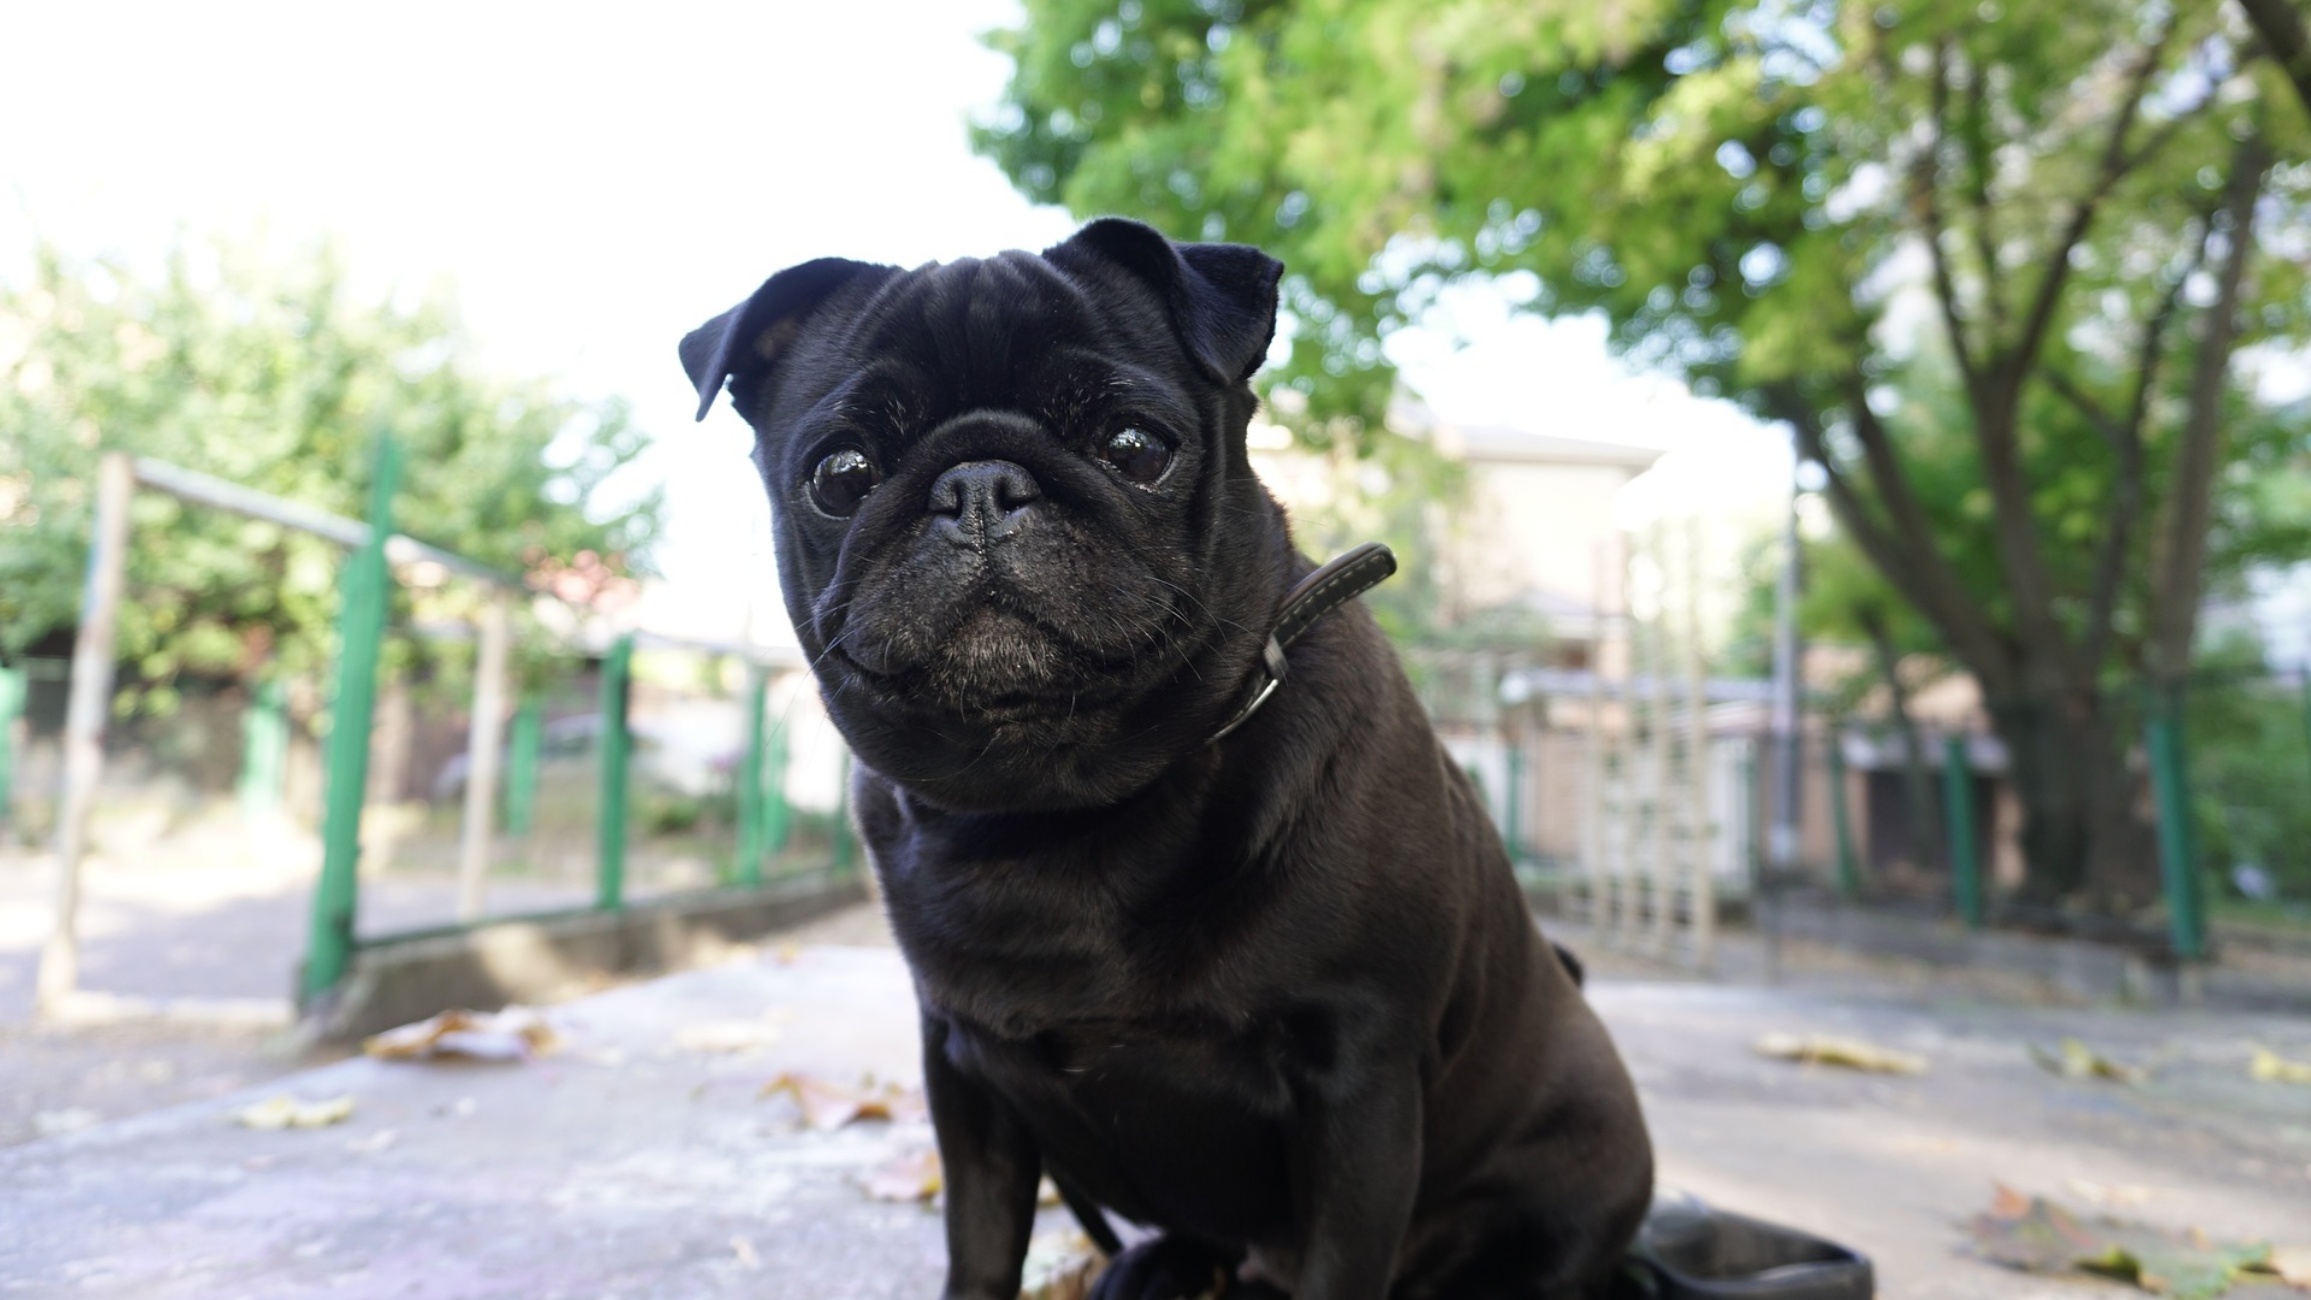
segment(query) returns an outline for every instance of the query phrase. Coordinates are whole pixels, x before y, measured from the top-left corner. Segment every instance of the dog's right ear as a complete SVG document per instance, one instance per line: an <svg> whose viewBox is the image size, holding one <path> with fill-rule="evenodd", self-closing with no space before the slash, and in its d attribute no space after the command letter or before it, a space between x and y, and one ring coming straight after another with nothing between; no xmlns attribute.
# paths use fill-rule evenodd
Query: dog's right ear
<svg viewBox="0 0 2311 1300"><path fill-rule="evenodd" d="M728 377L771 364L792 342L809 313L837 291L864 275L878 281L898 272L899 268L825 257L792 267L771 276L744 302L690 332L678 346L682 363L700 398L696 419L703 420Z"/></svg>
<svg viewBox="0 0 2311 1300"><path fill-rule="evenodd" d="M1109 217L1091 221L1068 240L1045 252L1047 258L1086 249L1136 273L1165 295L1176 327L1196 360L1220 383L1244 384L1263 362L1275 331L1282 263L1254 247L1234 244L1175 243L1150 226L1132 219Z"/></svg>

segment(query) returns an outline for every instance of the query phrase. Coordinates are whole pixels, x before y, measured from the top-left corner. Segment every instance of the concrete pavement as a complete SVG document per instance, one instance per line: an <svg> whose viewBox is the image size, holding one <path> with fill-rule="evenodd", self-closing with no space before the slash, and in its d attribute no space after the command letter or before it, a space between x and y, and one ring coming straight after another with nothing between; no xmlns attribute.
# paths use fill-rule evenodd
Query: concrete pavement
<svg viewBox="0 0 2311 1300"><path fill-rule="evenodd" d="M918 1297L936 1294L943 1251L935 1213L867 1198L857 1181L870 1169L931 1144L921 1121L808 1130L760 1085L788 1069L831 1079L918 1079L908 977L889 947L816 946L609 991L549 1011L568 1046L536 1064L337 1063L235 1094L0 1151L0 1295L131 1297ZM2024 1278L1965 1257L1959 1223L1987 1203L1993 1179L2088 1206L2099 1195L2150 1221L2311 1243L2311 1089L2248 1082L2248 1043L2311 1058L2311 1022L2198 1013L2013 1008L1834 989L1791 990L1614 977L1608 960L1592 992L1642 1087L1668 1184L1850 1242L1878 1259L1883 1296L1940 1297L2121 1295L2107 1282ZM1767 1030L1854 1033L1932 1058L1922 1078L1867 1076L1758 1058L1748 1045ZM2155 1070L2143 1087L2055 1079L2031 1063L2025 1046L2067 1034ZM284 1088L306 1098L352 1094L354 1117L331 1128L261 1132L231 1125L230 1110ZM872 914L853 913L817 935L880 941Z"/></svg>

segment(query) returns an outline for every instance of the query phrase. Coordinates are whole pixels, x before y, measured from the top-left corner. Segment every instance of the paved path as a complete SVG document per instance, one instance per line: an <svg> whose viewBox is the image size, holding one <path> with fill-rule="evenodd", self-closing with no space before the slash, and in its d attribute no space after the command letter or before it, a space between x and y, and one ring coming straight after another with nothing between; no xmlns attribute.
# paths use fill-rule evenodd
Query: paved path
<svg viewBox="0 0 2311 1300"><path fill-rule="evenodd" d="M50 925L52 858L44 852L0 851L0 1148L30 1139L46 1128L130 1115L188 1100L215 1096L298 1067L276 1041L291 1015L290 984L306 938L313 878L312 853L189 856L152 865L128 865L93 857L83 873L81 988L120 998L170 1005L177 1018L48 1026L33 1019L33 995L39 952ZM371 934L449 922L455 917L455 878L439 872L389 872L362 883L361 928ZM492 880L489 906L504 914L584 905L594 897L590 882L512 875Z"/></svg>
<svg viewBox="0 0 2311 1300"><path fill-rule="evenodd" d="M219 1296L921 1297L936 1293L941 1255L937 1218L927 1210L869 1200L856 1184L864 1170L930 1144L920 1122L808 1131L758 1089L781 1070L914 1081L913 1020L906 973L889 948L816 946L615 990L553 1009L569 1049L534 1065L430 1065L348 1060L255 1089L0 1151L0 1294L207 1298ZM1957 1223L1986 1202L1993 1178L2076 1201L2095 1188L2136 1202L2127 1213L2231 1236L2311 1237L2311 1090L2249 1084L2243 1070L2250 1040L2311 1057L2311 1022L2202 1014L2012 1009L1852 992L1715 986L1604 976L1592 992L1637 1075L1663 1157L1664 1180L1730 1206L1832 1234L1876 1256L1889 1298L2120 1295L2110 1284L2019 1278L1962 1256ZM1855 1032L1932 1057L1928 1075L1900 1080L1797 1067L1754 1057L1749 1042L1771 1029ZM2031 1065L2025 1047L2069 1033L2158 1070L2140 1089L2057 1080ZM225 1113L284 1085L310 1099L350 1092L358 1108L348 1123L314 1131L255 1132L229 1125ZM726 1041L730 1022L776 1027L768 1045L737 1053L690 1048L704 1025ZM871 914L851 914L817 934L878 940Z"/></svg>

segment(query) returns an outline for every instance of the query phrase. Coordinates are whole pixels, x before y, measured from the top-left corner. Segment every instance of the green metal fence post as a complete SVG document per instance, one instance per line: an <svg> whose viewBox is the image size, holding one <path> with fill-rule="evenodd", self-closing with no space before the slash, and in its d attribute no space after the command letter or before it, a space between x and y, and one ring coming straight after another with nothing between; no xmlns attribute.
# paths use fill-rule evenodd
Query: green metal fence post
<svg viewBox="0 0 2311 1300"><path fill-rule="evenodd" d="M0 667L0 825L9 822L12 794L15 724L22 715L28 693L28 676L24 670Z"/></svg>
<svg viewBox="0 0 2311 1300"><path fill-rule="evenodd" d="M1859 892L1859 867L1851 832L1846 772L1841 738L1833 726L1824 746L1828 769L1836 855L1836 889L1840 898L1853 899Z"/></svg>
<svg viewBox="0 0 2311 1300"><path fill-rule="evenodd" d="M749 669L745 709L746 744L734 790L738 825L737 850L732 879L741 886L760 885L765 851L764 822L764 780L766 740L767 676L759 666Z"/></svg>
<svg viewBox="0 0 2311 1300"><path fill-rule="evenodd" d="M598 908L615 911L622 908L629 790L628 772L631 740L629 728L630 681L634 638L629 634L616 639L604 659L602 669L599 743L600 787L597 826Z"/></svg>
<svg viewBox="0 0 2311 1300"><path fill-rule="evenodd" d="M543 726L541 702L535 694L524 694L514 714L508 745L503 814L507 835L518 838L529 835L533 829L538 785Z"/></svg>
<svg viewBox="0 0 2311 1300"><path fill-rule="evenodd" d="M1506 789L1504 803L1503 834L1508 854L1513 866L1522 852L1523 836L1522 824L1525 756L1523 746L1511 743L1506 749Z"/></svg>
<svg viewBox="0 0 2311 1300"><path fill-rule="evenodd" d="M2301 703L2302 721L2307 744L2307 757L2311 757L2311 671L2306 671L2301 678Z"/></svg>
<svg viewBox="0 0 2311 1300"><path fill-rule="evenodd" d="M309 999L336 987L350 965L354 937L361 810L365 797L378 664L387 616L390 581L384 546L392 531L392 503L400 473L400 451L391 436L379 433L375 448L367 542L350 556L343 572L337 674L327 748L322 872L315 890L302 991Z"/></svg>
<svg viewBox="0 0 2311 1300"><path fill-rule="evenodd" d="M2153 686L2146 724L2146 741L2157 810L2158 840L2171 943L2176 957L2189 961L2201 960L2206 954L2204 918L2196 870L2197 860L2183 725L2184 688L2180 682Z"/></svg>
<svg viewBox="0 0 2311 1300"><path fill-rule="evenodd" d="M277 678L260 683L253 691L242 721L243 752L237 792L243 816L252 823L279 810L283 793L289 737L285 684Z"/></svg>
<svg viewBox="0 0 2311 1300"><path fill-rule="evenodd" d="M1973 802L1973 778L1966 737L1952 736L1945 738L1944 783L1949 852L1955 902L1959 917L1968 928L1979 929L1983 923L1983 900Z"/></svg>

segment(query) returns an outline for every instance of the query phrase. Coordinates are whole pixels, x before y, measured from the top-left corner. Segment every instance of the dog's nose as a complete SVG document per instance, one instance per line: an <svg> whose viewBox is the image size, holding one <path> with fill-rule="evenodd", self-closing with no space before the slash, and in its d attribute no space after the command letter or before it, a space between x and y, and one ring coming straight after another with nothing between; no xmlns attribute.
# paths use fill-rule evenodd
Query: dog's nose
<svg viewBox="0 0 2311 1300"><path fill-rule="evenodd" d="M952 467L936 478L929 491L927 505L936 534L962 545L984 546L1011 536L1024 525L1028 506L1042 496L1040 485L1024 467L1006 460L970 461Z"/></svg>

